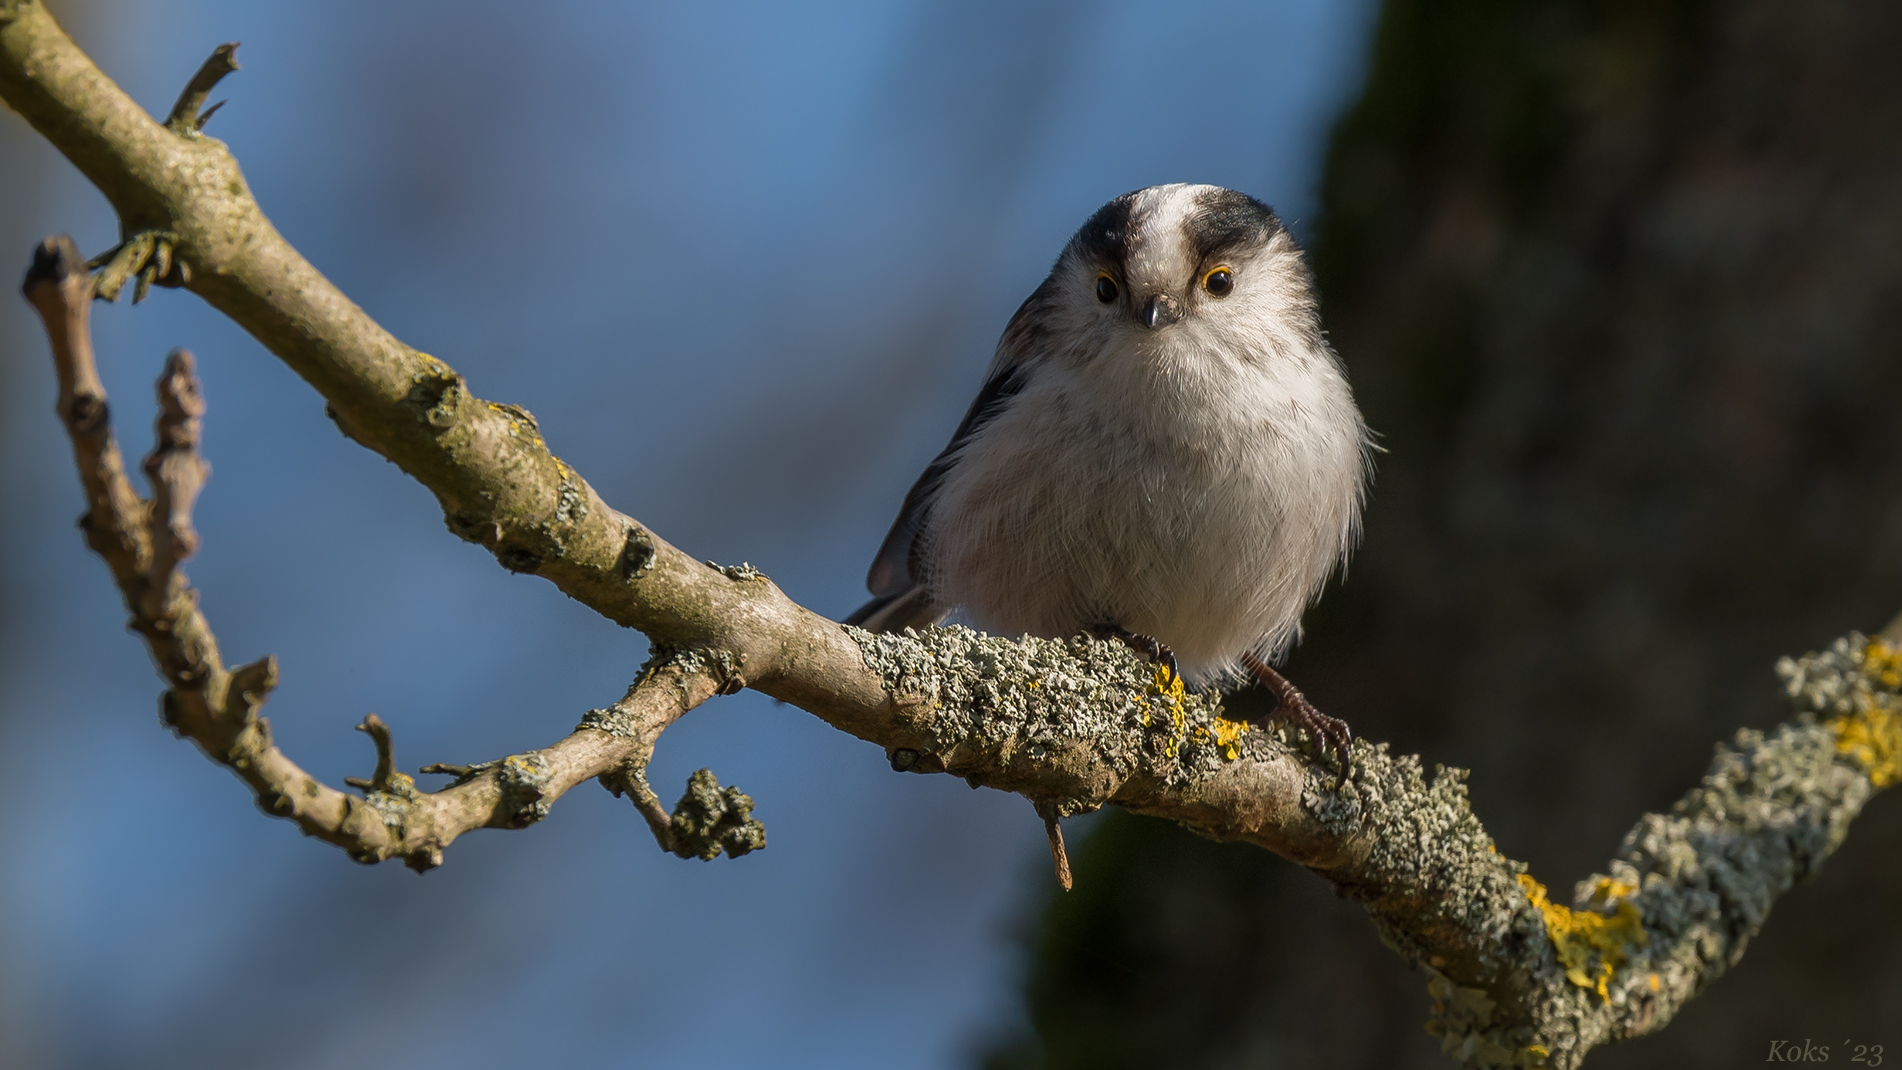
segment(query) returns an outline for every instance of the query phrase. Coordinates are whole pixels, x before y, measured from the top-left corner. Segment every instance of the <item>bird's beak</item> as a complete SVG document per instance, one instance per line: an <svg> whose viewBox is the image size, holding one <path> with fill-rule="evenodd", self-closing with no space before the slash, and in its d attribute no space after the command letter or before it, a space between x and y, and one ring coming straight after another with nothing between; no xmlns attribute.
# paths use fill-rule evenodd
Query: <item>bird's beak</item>
<svg viewBox="0 0 1902 1070"><path fill-rule="evenodd" d="M1153 330L1179 321L1182 317L1181 307L1176 300L1165 294L1157 294L1150 297L1137 317L1145 327Z"/></svg>

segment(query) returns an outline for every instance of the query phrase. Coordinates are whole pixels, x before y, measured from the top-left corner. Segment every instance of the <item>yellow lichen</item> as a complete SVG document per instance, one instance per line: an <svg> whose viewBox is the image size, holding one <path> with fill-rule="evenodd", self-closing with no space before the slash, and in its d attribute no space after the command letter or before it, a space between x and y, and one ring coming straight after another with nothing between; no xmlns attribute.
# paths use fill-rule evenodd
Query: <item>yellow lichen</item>
<svg viewBox="0 0 1902 1070"><path fill-rule="evenodd" d="M1857 696L1857 712L1828 720L1827 725L1836 735L1836 750L1862 767L1874 786L1883 788L1902 780L1902 717L1894 709L1881 706L1866 696Z"/></svg>
<svg viewBox="0 0 1902 1070"><path fill-rule="evenodd" d="M1594 908L1610 907L1639 890L1636 885L1611 878L1600 878L1588 900L1588 905Z"/></svg>
<svg viewBox="0 0 1902 1070"><path fill-rule="evenodd" d="M1576 910L1549 901L1544 887L1527 874L1518 874L1518 880L1531 904L1540 910L1558 958L1570 982L1597 992L1601 999L1609 999L1608 986L1617 969L1627 964L1626 945L1645 946L1647 939L1639 910L1625 898L1637 890L1631 885L1601 877L1589 900L1593 906L1615 906L1615 914L1605 915L1590 909Z"/></svg>
<svg viewBox="0 0 1902 1070"><path fill-rule="evenodd" d="M511 436L519 435L521 423L505 406L495 402L486 402L487 406L490 410L502 414L507 421L508 430Z"/></svg>
<svg viewBox="0 0 1902 1070"><path fill-rule="evenodd" d="M1186 700L1186 691L1182 678L1165 666L1158 666L1155 671L1149 693L1163 698L1175 705L1179 706Z"/></svg>
<svg viewBox="0 0 1902 1070"><path fill-rule="evenodd" d="M1186 723L1184 708L1186 693L1182 678L1165 666L1158 666L1151 685L1148 689L1149 694L1159 698L1169 706L1174 733L1165 750L1166 757L1174 758L1177 754L1177 740L1185 733ZM1150 722L1145 712L1145 726Z"/></svg>
<svg viewBox="0 0 1902 1070"><path fill-rule="evenodd" d="M1248 722L1231 721L1218 716L1212 721L1211 732L1225 759L1233 761L1239 756L1238 742L1249 726Z"/></svg>
<svg viewBox="0 0 1902 1070"><path fill-rule="evenodd" d="M1864 653L1864 669L1875 682L1892 691L1902 690L1902 646L1878 638L1870 642Z"/></svg>
<svg viewBox="0 0 1902 1070"><path fill-rule="evenodd" d="M1876 788L1884 788L1902 780L1902 716L1890 696L1875 696L1860 692L1855 698L1856 712L1831 719L1826 724L1836 735L1836 750L1861 766ZM1863 655L1863 669L1870 681L1888 689L1891 694L1902 687L1902 648L1878 638L1870 642Z"/></svg>

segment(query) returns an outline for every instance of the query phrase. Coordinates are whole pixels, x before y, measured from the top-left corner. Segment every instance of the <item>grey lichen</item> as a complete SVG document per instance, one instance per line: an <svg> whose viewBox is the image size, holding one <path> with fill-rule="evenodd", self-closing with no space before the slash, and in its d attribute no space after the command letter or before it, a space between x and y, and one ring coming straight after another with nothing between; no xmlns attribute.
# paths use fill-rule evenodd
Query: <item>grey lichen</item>
<svg viewBox="0 0 1902 1070"><path fill-rule="evenodd" d="M628 712L618 707L588 709L584 714L576 726L576 730L589 729L603 732L621 738L638 738L638 727Z"/></svg>
<svg viewBox="0 0 1902 1070"><path fill-rule="evenodd" d="M415 794L413 779L406 774L398 773L393 775L390 785L384 789L365 791L362 802L378 813L387 828L393 832L395 839L400 841L407 823Z"/></svg>
<svg viewBox="0 0 1902 1070"><path fill-rule="evenodd" d="M545 756L537 751L509 756L500 762L496 770L497 783L505 805L512 816L510 827L522 827L540 820L549 813L549 803L545 796L552 777L552 770Z"/></svg>
<svg viewBox="0 0 1902 1070"><path fill-rule="evenodd" d="M694 647L677 647L656 643L651 648L649 658L640 671L637 681L662 671L677 671L681 677L706 676L720 682L720 694L736 693L745 683L742 671L745 655L724 649L709 649ZM584 727L597 727L588 723L584 718Z"/></svg>
<svg viewBox="0 0 1902 1070"><path fill-rule="evenodd" d="M1117 642L1083 639L1006 641L956 627L898 636L852 632L866 660L907 712L908 737L887 748L894 768L918 772L946 771L1058 804L1067 815L1115 800L1123 783L1138 777L1186 795L1218 780L1232 762L1269 764L1313 747L1303 734L1280 726L1266 731L1226 719L1218 693L1193 694ZM1513 880L1520 867L1499 855L1468 804L1464 770L1440 768L1429 782L1418 759L1364 744L1357 748L1347 787L1337 792L1325 765L1310 757L1298 796L1306 832L1333 840L1338 862L1316 867L1346 895L1366 904L1388 942L1412 962L1448 964L1444 945L1458 942L1466 954L1447 968L1500 983L1538 923ZM1215 836L1236 836L1236 829L1190 827ZM1510 1050L1503 1033L1495 1046Z"/></svg>
<svg viewBox="0 0 1902 1070"><path fill-rule="evenodd" d="M1311 760L1300 794L1301 821L1339 847L1338 864L1310 865L1367 908L1388 945L1429 972L1434 1011L1428 1026L1448 1052L1472 1067L1573 1067L1593 1046L1657 1029L1740 956L1776 898L1834 850L1888 768L1902 656L1884 646L1884 675L1873 673L1869 642L1853 635L1825 652L1782 665L1800 720L1768 734L1746 731L1720 752L1704 782L1666 815L1648 815L1628 835L1610 872L1580 883L1573 908L1551 902L1523 865L1500 855L1469 805L1465 770L1437 767L1429 779L1416 756L1392 756L1384 745L1357 747L1348 786L1336 792ZM881 677L903 714L886 750L895 770L952 773L1078 812L1115 799L1122 784L1139 775L1186 792L1215 779L1226 762L1272 760L1305 742L1297 732L1247 730L1221 716L1220 696L1188 694L1118 644L1086 639L1004 641L956 627L894 636L851 631L868 666ZM1863 727L1863 758L1847 753L1842 720L1872 711L1892 717Z"/></svg>
<svg viewBox="0 0 1902 1070"><path fill-rule="evenodd" d="M671 816L672 851L679 857L711 860L723 853L736 858L767 846L764 825L752 817L753 800L733 786L722 788L714 774L704 767L691 775L685 792Z"/></svg>
<svg viewBox="0 0 1902 1070"><path fill-rule="evenodd" d="M918 738L890 751L895 765L916 772L950 771L1002 786L1073 774L1063 791L1065 813L1081 812L1106 802L1119 783L1140 768L1172 784L1206 774L1239 755L1270 745L1264 734L1223 718L1219 694L1187 692L1158 667L1144 663L1120 643L1086 638L1002 640L957 626L887 636L851 629L868 667L881 676L897 701L918 713L908 720ZM1075 760L1051 761L1061 753Z"/></svg>
<svg viewBox="0 0 1902 1070"><path fill-rule="evenodd" d="M1766 920L1775 899L1812 872L1843 842L1849 824L1875 792L1868 777L1839 756L1834 733L1822 724L1783 724L1772 733L1741 730L1731 747L1720 746L1707 776L1668 814L1646 814L1626 837L1608 875L1580 884L1581 897L1607 882L1638 890L1631 900L1642 914L1648 943L1632 956L1631 968L1610 985L1611 1005L1630 1004L1644 1014L1614 1015L1607 1032L1614 1038L1647 1032L1736 963ZM1808 661L1820 694L1847 683L1825 655Z"/></svg>
<svg viewBox="0 0 1902 1070"><path fill-rule="evenodd" d="M1384 940L1411 961L1430 961L1433 953L1420 945L1415 935L1424 922L1493 937L1477 946L1468 970L1490 975L1505 969L1516 954L1503 938L1511 931L1520 901L1513 875L1524 868L1500 855L1470 806L1464 769L1436 765L1432 779L1427 781L1417 755L1392 756L1382 744L1361 758L1351 792L1332 808L1314 803L1309 805L1337 835L1371 834L1370 848L1355 872L1336 879L1345 894L1379 906L1373 912ZM1377 904L1398 889L1412 890L1399 904Z"/></svg>
<svg viewBox="0 0 1902 1070"><path fill-rule="evenodd" d="M1490 1063L1485 1040L1505 1039L1498 1030L1478 1030L1468 1065L1547 1065L1571 1068L1593 1047L1660 1029L1687 1002L1739 961L1778 897L1815 870L1842 843L1850 823L1877 790L1870 770L1843 743L1843 722L1875 710L1895 710L1897 682L1888 666L1893 652L1853 633L1822 652L1778 664L1798 718L1769 732L1742 729L1728 747L1720 744L1707 775L1667 814L1646 814L1626 836L1607 875L1594 875L1576 886L1573 908L1541 903L1543 939L1524 944L1524 965L1531 968L1521 998L1530 1028L1511 1029L1512 1062ZM1540 900L1544 890L1522 874L1517 879ZM1548 1062L1523 1064L1527 1053Z"/></svg>
<svg viewBox="0 0 1902 1070"><path fill-rule="evenodd" d="M438 434L456 426L458 407L468 395L466 382L446 364L427 354L417 353L419 367L410 377L411 386L404 400L405 405L421 415L423 423Z"/></svg>
<svg viewBox="0 0 1902 1070"><path fill-rule="evenodd" d="M1523 966L1528 948L1544 941L1538 913L1530 909L1515 878L1526 867L1500 854L1469 805L1466 770L1438 765L1429 780L1417 755L1392 755L1385 744L1357 748L1350 786L1339 792L1326 791L1326 782L1310 776L1302 791L1303 808L1341 845L1365 844L1349 863L1319 871L1343 896L1363 903L1385 944L1428 973L1432 1008L1426 1027L1447 1053L1473 1067L1545 1066L1545 1050L1533 1046L1539 1032L1523 1011L1527 996L1558 986Z"/></svg>
<svg viewBox="0 0 1902 1070"><path fill-rule="evenodd" d="M743 582L767 579L765 574L749 563L743 562L737 565L722 566L716 562L709 560L705 564L733 580Z"/></svg>
<svg viewBox="0 0 1902 1070"><path fill-rule="evenodd" d="M1441 1039L1443 1052L1464 1065L1480 1067L1537 1067L1546 1065L1541 1050L1513 1047L1506 1036L1506 1031L1493 1025L1499 1005L1482 988L1459 985L1437 970L1428 965L1428 992L1432 1002L1432 1010L1425 1028L1427 1034Z"/></svg>
<svg viewBox="0 0 1902 1070"><path fill-rule="evenodd" d="M1442 769L1426 784L1413 758L1388 759L1382 747L1363 757L1351 797L1314 799L1309 807L1332 827L1360 802L1377 834L1363 870L1342 889L1367 901L1384 938L1405 956L1428 967L1433 1010L1427 1029L1464 1065L1483 1067L1574 1066L1595 1046L1659 1029L1690 999L1739 960L1778 896L1817 868L1844 839L1848 825L1873 794L1892 721L1869 720L1897 709L1894 651L1852 634L1823 652L1778 665L1799 716L1767 734L1747 729L1719 750L1705 779L1667 814L1645 815L1627 835L1609 872L1578 883L1571 907L1552 903L1520 865L1497 855L1466 802L1462 771ZM1447 922L1466 933L1476 953L1471 961L1448 965L1416 938ZM1854 718L1871 741L1872 759L1845 743ZM1431 892L1434 903L1394 903L1397 888Z"/></svg>
<svg viewBox="0 0 1902 1070"><path fill-rule="evenodd" d="M1894 688L1875 678L1867 669L1870 640L1858 632L1837 640L1824 651L1808 654L1801 658L1781 658L1775 669L1784 682L1786 692L1800 715L1823 716L1853 715L1864 704L1882 704L1893 700Z"/></svg>
<svg viewBox="0 0 1902 1070"><path fill-rule="evenodd" d="M649 571L653 568L657 553L653 539L644 528L637 524L629 524L626 528L622 550L618 562L618 570L622 578L632 580Z"/></svg>
<svg viewBox="0 0 1902 1070"><path fill-rule="evenodd" d="M556 505L552 519L544 528L551 538L560 541L565 539L568 528L586 516L587 508L586 486L570 466L556 458L560 479Z"/></svg>

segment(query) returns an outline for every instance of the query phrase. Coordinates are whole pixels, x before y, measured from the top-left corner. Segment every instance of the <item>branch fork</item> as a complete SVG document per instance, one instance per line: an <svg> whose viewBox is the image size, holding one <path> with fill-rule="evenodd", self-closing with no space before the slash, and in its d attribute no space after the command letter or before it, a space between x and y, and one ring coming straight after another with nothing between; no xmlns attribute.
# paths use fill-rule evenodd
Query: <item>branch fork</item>
<svg viewBox="0 0 1902 1070"><path fill-rule="evenodd" d="M108 402L96 366L88 321L93 284L71 238L59 235L40 244L22 288L46 327L60 384L59 413L67 428L90 507L80 522L93 548L105 559L168 687L161 699L161 720L249 784L262 811L297 821L306 833L343 847L352 858L368 864L399 856L419 872L443 863L443 849L462 833L478 827L520 828L539 820L574 783L645 762L662 727L726 687L730 678L721 659L661 657L650 665L622 699L553 747L474 766L427 765L422 772L451 774L455 781L441 792L419 792L410 776L396 770L391 730L374 712L358 725L374 742L378 759L371 778L345 777L363 796L348 795L317 782L276 749L261 708L278 682L278 666L271 656L228 671L197 596L178 566L200 548L191 511L211 472L200 452L205 402L190 352L172 350L159 377L155 445L143 464L154 491L148 502L133 489L111 428ZM704 841L736 857L764 845L764 831L750 818L751 800L714 782L699 825L695 853L705 854ZM674 850L676 835L661 846Z"/></svg>

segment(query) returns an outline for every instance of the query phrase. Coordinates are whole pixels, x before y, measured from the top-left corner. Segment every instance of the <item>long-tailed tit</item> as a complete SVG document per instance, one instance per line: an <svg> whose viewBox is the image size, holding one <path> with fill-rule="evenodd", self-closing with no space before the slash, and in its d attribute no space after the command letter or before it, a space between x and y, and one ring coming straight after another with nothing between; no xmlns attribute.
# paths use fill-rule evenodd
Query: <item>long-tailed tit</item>
<svg viewBox="0 0 1902 1070"><path fill-rule="evenodd" d="M1115 198L1086 222L1006 327L984 385L948 444L913 486L868 575L873 599L846 620L876 632L934 625L959 611L976 626L1000 634L1116 636L1201 685L1253 675L1278 695L1281 715L1340 748L1344 778L1351 741L1342 722L1319 713L1272 667L1299 635L1300 617L1356 542L1370 466L1371 440L1337 357L1321 331L1311 277L1298 246L1269 207L1242 193L1209 185L1155 186Z"/></svg>

